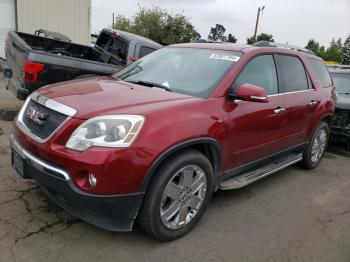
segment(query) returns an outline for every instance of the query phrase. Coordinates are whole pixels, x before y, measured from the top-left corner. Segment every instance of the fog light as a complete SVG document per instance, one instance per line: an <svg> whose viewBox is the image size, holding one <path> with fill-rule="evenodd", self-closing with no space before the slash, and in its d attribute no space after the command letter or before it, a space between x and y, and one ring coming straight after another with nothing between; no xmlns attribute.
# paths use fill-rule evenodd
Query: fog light
<svg viewBox="0 0 350 262"><path fill-rule="evenodd" d="M97 180L95 176L91 173L89 173L88 177L89 179L89 183L91 187L95 187L97 183Z"/></svg>

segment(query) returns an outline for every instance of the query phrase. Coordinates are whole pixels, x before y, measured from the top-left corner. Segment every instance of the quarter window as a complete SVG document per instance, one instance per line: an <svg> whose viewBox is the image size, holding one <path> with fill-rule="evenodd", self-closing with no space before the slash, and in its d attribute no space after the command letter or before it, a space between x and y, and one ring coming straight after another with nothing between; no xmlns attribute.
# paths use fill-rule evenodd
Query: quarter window
<svg viewBox="0 0 350 262"><path fill-rule="evenodd" d="M310 64L316 75L319 83L322 87L326 88L332 86L332 81L328 71L326 67L323 62L323 61L315 59L309 58L309 60Z"/></svg>
<svg viewBox="0 0 350 262"><path fill-rule="evenodd" d="M281 92L282 93L300 91L308 89L308 81L304 66L299 58L294 56L280 55L276 55L276 61L278 66L279 72L280 81L279 81Z"/></svg>
<svg viewBox="0 0 350 262"><path fill-rule="evenodd" d="M278 93L278 87L277 74L274 59L272 55L262 55L252 59L243 70L235 82L233 87L236 92L239 87L243 84L247 83L255 85L266 89L269 95L276 94Z"/></svg>

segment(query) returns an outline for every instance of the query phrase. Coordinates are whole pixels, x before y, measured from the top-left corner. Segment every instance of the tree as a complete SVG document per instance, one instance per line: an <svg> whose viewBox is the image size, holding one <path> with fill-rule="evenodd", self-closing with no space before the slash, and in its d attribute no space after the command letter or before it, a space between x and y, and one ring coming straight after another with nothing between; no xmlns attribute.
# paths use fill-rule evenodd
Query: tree
<svg viewBox="0 0 350 262"><path fill-rule="evenodd" d="M262 33L258 35L257 38L257 42L262 41L274 42L273 36L270 34L264 33Z"/></svg>
<svg viewBox="0 0 350 262"><path fill-rule="evenodd" d="M255 43L256 42L254 36L247 38L247 44L251 45Z"/></svg>
<svg viewBox="0 0 350 262"><path fill-rule="evenodd" d="M337 38L339 39L336 41L336 43L339 49L342 49L342 42L341 38Z"/></svg>
<svg viewBox="0 0 350 262"><path fill-rule="evenodd" d="M227 38L227 42L236 43L237 42L237 38L235 38L235 36L231 34L229 34Z"/></svg>
<svg viewBox="0 0 350 262"><path fill-rule="evenodd" d="M315 55L318 55L320 51L320 44L316 41L314 39L310 39L308 42L307 46L305 48L312 51Z"/></svg>
<svg viewBox="0 0 350 262"><path fill-rule="evenodd" d="M139 11L131 18L119 15L115 20L113 28L125 31L146 37L158 42L166 45L171 44L188 42L200 38L200 34L196 31L194 26L190 23L189 18L182 14L171 15L167 11L157 7L150 8L139 7Z"/></svg>
<svg viewBox="0 0 350 262"><path fill-rule="evenodd" d="M332 41L330 47L325 51L323 59L327 61L334 61L340 63L344 62L343 61L343 58L341 50L338 47L335 41Z"/></svg>
<svg viewBox="0 0 350 262"><path fill-rule="evenodd" d="M343 44L341 51L342 51L343 59L343 64L349 65L350 63L350 34L346 39L344 43Z"/></svg>
<svg viewBox="0 0 350 262"><path fill-rule="evenodd" d="M257 34L256 40L255 42L254 36L247 38L247 44L250 44L251 45L257 42L262 41L274 42L273 36L272 34L262 33L258 35Z"/></svg>
<svg viewBox="0 0 350 262"><path fill-rule="evenodd" d="M215 27L211 27L210 32L208 36L208 39L214 41L222 41L222 42L226 41L226 38L224 34L225 34L226 30L224 26L220 24L216 24L216 26Z"/></svg>
<svg viewBox="0 0 350 262"><path fill-rule="evenodd" d="M317 55L323 59L324 59L325 55L325 50L326 52L325 46L321 46L319 49L319 52L315 55Z"/></svg>

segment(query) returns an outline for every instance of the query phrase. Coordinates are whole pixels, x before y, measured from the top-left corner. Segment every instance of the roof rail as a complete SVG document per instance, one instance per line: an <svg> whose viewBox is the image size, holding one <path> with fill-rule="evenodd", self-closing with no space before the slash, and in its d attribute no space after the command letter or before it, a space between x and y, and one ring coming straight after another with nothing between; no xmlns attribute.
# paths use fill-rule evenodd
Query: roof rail
<svg viewBox="0 0 350 262"><path fill-rule="evenodd" d="M224 43L226 42L217 41L202 39L196 39L198 40L194 40L190 43Z"/></svg>
<svg viewBox="0 0 350 262"><path fill-rule="evenodd" d="M293 50L307 53L315 55L314 54L311 50L305 48L292 45L286 44L277 43L273 42L264 41L260 41L252 45L254 46L261 47L272 47L285 48Z"/></svg>

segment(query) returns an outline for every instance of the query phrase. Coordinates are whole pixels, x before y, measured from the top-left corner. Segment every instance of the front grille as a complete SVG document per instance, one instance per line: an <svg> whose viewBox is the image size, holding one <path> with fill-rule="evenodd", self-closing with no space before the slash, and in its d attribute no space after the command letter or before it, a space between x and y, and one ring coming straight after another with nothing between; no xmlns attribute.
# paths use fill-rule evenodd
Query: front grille
<svg viewBox="0 0 350 262"><path fill-rule="evenodd" d="M31 99L28 104L23 113L22 121L29 130L33 134L41 139L47 139L68 117L68 116L53 110L42 105L38 103ZM41 114L45 116L41 124L38 123L33 120L27 115L27 111L29 108L33 109Z"/></svg>

